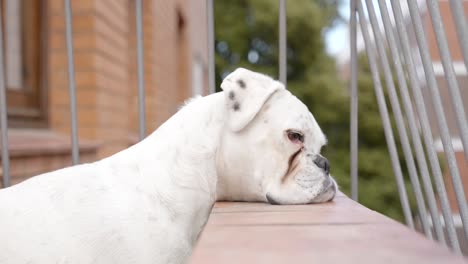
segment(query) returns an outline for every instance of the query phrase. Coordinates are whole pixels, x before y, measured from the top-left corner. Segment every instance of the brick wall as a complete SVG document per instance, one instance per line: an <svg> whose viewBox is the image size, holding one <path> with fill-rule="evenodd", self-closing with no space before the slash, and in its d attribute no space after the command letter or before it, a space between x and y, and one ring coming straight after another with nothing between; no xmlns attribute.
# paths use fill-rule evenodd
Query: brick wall
<svg viewBox="0 0 468 264"><path fill-rule="evenodd" d="M129 110L128 98L130 94L130 81L128 68L129 58L129 37L130 31L128 23L128 5L127 1L104 0L95 1L96 9L96 23L95 32L97 41L95 55L96 60L95 71L98 76L96 85L97 93L96 109L97 123L94 129L96 129L96 137L103 145L99 152L99 156L105 156L116 152L121 149L126 147L128 143L128 118L125 118Z"/></svg>
<svg viewBox="0 0 468 264"><path fill-rule="evenodd" d="M450 134L454 137L458 137L458 128L452 106L452 102L447 82L443 71L439 52L430 17L427 10L426 13L423 17L425 25L428 44L436 76L440 94L443 104L449 128ZM467 77L466 69L464 73L460 72L459 66L464 64L455 25L453 19L449 1L440 1L439 5L445 32L456 74L463 102L468 102L468 90L464 89L466 86ZM423 89L423 92L428 109L432 130L436 138L440 137L437 125L435 112L432 106L428 89ZM465 16L468 16L468 1L462 1L463 3ZM465 107L466 114L468 114L468 108Z"/></svg>
<svg viewBox="0 0 468 264"><path fill-rule="evenodd" d="M443 104L445 116L452 139L452 144L455 150L458 167L465 190L468 191L468 164L464 155L459 138L459 131L447 82L442 70L441 59L432 25L431 19L428 12L423 16L426 29L427 39L432 60L435 72L441 100ZM439 6L448 43L457 78L461 96L464 103L465 112L468 116L468 91L467 86L468 76L466 72L461 72L458 67L462 64L464 64L455 25L453 19L449 1L439 1ZM436 115L430 97L428 87L423 87L423 92L433 134L437 143L438 149L445 164L444 169L445 182L452 210L456 213L459 212L448 167L443 156L443 149L440 140L440 133L437 124ZM468 16L468 1L462 0L465 16Z"/></svg>
<svg viewBox="0 0 468 264"><path fill-rule="evenodd" d="M138 141L138 119L135 12L134 0L72 0L73 28L77 106L78 130L80 144L81 162L88 162L111 155ZM145 95L147 134L153 131L173 114L186 99L192 96L192 78L193 65L196 60L203 73L201 86L206 94L207 72L206 11L205 1L173 0L145 0L143 10ZM25 130L10 129L10 147L12 166L12 182L16 183L40 173L71 165L69 136L70 132L70 120L64 8L63 0L46 0L47 30L43 36L46 44L46 64L48 125L46 129L29 128Z"/></svg>
<svg viewBox="0 0 468 264"><path fill-rule="evenodd" d="M138 122L135 11L134 1L124 0L74 0L72 2L78 115L79 138L98 141L101 146L98 151L98 156L102 157L116 152L135 142L138 134ZM144 2L144 54L147 134L150 133L174 113L182 102L191 96L191 69L193 57L201 58L206 70L206 30L205 5L182 0L176 1L153 0ZM49 113L51 130L67 134L70 128L66 50L65 46L63 0L49 0L50 39L49 52Z"/></svg>
<svg viewBox="0 0 468 264"><path fill-rule="evenodd" d="M178 69L181 54L178 54L178 18L177 1L154 0L153 13L153 25L159 25L153 29L152 44L152 48L157 55L152 61L153 67L151 73L153 77L154 84L157 88L154 92L154 103L155 115L153 121L156 126L168 118L171 114L175 112L179 102L178 97L179 89L187 89L187 87L178 87L182 80L186 76L180 76ZM174 78L167 78L167 76L174 76Z"/></svg>
<svg viewBox="0 0 468 264"><path fill-rule="evenodd" d="M446 36L449 44L451 54L453 60L458 61L463 60L462 53L459 44L455 25L452 17L452 13L450 7L450 2L445 0L441 0L439 3L440 12L442 17ZM437 47L437 45L431 22L431 19L428 15L424 17L426 26L427 37L429 44L431 56L435 61L440 61L440 56ZM468 16L468 1L462 0L465 16Z"/></svg>
<svg viewBox="0 0 468 264"><path fill-rule="evenodd" d="M91 1L72 1L75 66L77 97L79 138L100 141L99 156L106 156L126 146L128 142L128 118L121 118L127 115L129 106L127 99L129 95L129 73L128 69L129 53L129 31L127 1L114 1L109 0ZM65 46L63 1L50 1L50 32L51 44L49 50L50 63L49 68L49 104L50 126L52 130L68 134L70 125L68 91L67 59Z"/></svg>

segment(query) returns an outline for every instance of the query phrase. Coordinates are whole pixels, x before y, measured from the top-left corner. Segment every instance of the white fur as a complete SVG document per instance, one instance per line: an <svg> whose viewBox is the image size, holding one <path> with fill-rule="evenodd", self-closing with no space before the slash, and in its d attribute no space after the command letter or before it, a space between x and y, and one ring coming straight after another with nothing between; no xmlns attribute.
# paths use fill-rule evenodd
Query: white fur
<svg viewBox="0 0 468 264"><path fill-rule="evenodd" d="M325 141L325 137L306 107L278 83L267 77L240 68L225 80L243 79L248 87L242 91L237 87L224 84L223 87L238 93L241 106L240 111L250 111L247 117L242 113L233 113L228 91L215 94L192 101L141 142L108 158L92 163L67 168L41 175L9 188L0 191L0 263L184 263L207 220L214 202L218 199L253 201L265 201L267 193L280 203L303 203L324 201L333 198L334 191L324 188L324 182L334 182L306 159L306 154L317 155ZM298 160L297 170L284 182L279 181L284 175L291 152L300 147L290 143L283 135L285 128L303 129L306 139L302 156ZM262 92L256 90L260 84L268 88ZM260 105L257 110L252 110L252 105ZM264 102L270 106L265 109Z"/></svg>

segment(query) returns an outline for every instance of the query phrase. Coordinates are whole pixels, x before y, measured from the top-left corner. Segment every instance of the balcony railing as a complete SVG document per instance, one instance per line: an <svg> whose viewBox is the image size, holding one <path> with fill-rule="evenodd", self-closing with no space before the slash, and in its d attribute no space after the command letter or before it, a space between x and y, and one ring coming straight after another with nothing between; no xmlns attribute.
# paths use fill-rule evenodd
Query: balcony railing
<svg viewBox="0 0 468 264"><path fill-rule="evenodd" d="M455 253L460 254L461 250L447 193L440 164L434 142L434 134L431 128L427 104L424 100L422 91L423 87L429 90L430 106L434 109L436 122L461 217L465 241L468 237L468 212L467 203L447 121L446 110L443 105L427 40L427 31L423 24L423 19L418 1L407 1L407 17L403 12L404 1L392 0L390 8L385 0L378 0L378 6L374 6L374 1L352 1L350 29L351 37L351 138L353 198L357 200L357 101L357 57L356 44L358 23L355 16L359 17L360 30L365 44L365 49L372 74L373 83L396 181L406 222L410 228L415 228L403 179L402 167L398 158L396 145L384 93L384 86L381 79L382 74L396 124L417 205L423 231L427 238L446 244L444 227L448 235L448 244ZM458 128L458 134L462 141L465 159L468 159L468 129L464 106L459 88L467 85L457 80L442 18L437 0L427 0L427 7L443 68L444 78L447 82L453 110ZM450 4L466 69L468 59L467 24L461 1L451 0ZM415 61L415 56L408 29L413 29L416 48L422 62L425 84L419 79ZM437 196L444 220L440 221ZM393 72L395 72L397 82L394 83Z"/></svg>

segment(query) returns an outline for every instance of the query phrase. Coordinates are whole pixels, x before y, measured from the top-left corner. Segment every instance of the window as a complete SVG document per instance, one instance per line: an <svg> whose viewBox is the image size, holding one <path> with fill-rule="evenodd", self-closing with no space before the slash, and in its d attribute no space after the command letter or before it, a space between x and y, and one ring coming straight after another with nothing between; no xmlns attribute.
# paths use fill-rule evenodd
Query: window
<svg viewBox="0 0 468 264"><path fill-rule="evenodd" d="M44 126L46 122L46 111L45 107L46 97L44 81L46 66L44 63L45 55L44 44L42 40L46 39L43 33L45 32L45 1L39 0L0 0L2 9L4 45L5 80L7 91L8 117L10 127L37 127Z"/></svg>

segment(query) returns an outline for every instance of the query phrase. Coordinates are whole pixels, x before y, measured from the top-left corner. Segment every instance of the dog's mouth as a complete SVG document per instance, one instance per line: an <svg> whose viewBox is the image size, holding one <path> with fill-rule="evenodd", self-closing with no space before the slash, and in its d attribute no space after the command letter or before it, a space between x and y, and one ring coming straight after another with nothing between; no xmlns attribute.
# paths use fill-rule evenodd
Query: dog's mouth
<svg viewBox="0 0 468 264"><path fill-rule="evenodd" d="M310 203L318 203L329 202L333 200L336 195L337 189L336 183L334 180L330 179L327 182L327 184L319 193Z"/></svg>
<svg viewBox="0 0 468 264"><path fill-rule="evenodd" d="M300 152L301 154L302 149L300 149L297 151L289 158L288 163L288 168L282 179L282 183L284 183L288 177L288 176L292 174L293 171L297 168L299 164L298 159Z"/></svg>

